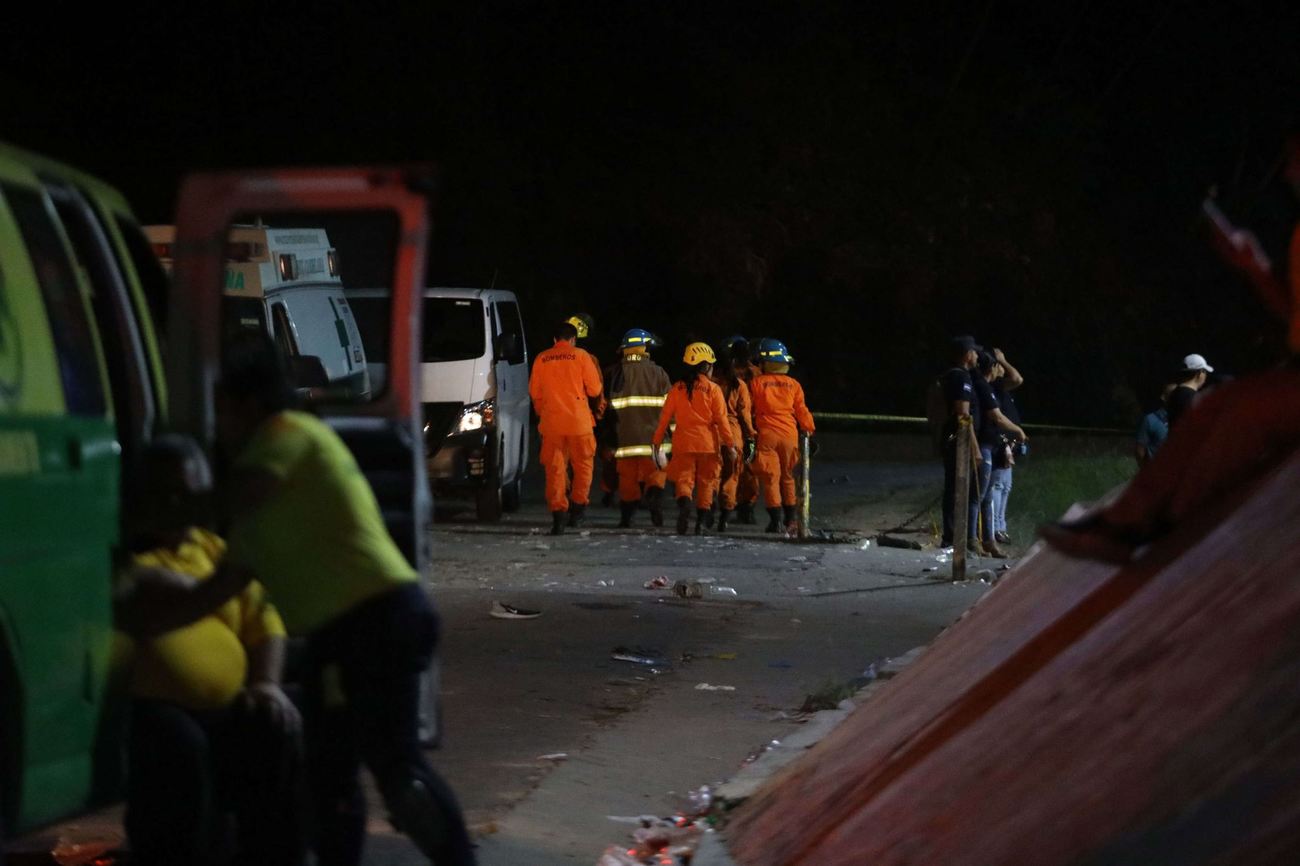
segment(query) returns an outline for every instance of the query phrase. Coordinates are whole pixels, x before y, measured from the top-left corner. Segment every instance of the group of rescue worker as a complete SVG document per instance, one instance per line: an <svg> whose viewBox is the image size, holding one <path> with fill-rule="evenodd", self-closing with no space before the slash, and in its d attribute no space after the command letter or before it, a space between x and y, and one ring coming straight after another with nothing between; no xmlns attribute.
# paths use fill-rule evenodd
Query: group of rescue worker
<svg viewBox="0 0 1300 866"><path fill-rule="evenodd" d="M683 351L681 372L675 383L649 353L661 342L646 329L632 328L622 336L619 360L602 371L595 357L577 344L589 333L590 321L581 315L558 322L553 332L554 345L536 356L528 389L540 421L541 447L552 536L581 525L588 507L597 456L616 470L621 527L630 527L638 508L645 507L654 526L664 526L664 495L669 480L674 486L677 534L690 532L693 507L695 535L714 527L725 532L734 513L740 523L755 524L754 507L761 493L769 517L766 532L791 531L795 528L798 497L795 480L802 434L811 437L816 428L799 383L788 374L794 360L781 340L763 337L751 351L751 341L738 336L728 339L723 359L705 342L690 342Z"/></svg>

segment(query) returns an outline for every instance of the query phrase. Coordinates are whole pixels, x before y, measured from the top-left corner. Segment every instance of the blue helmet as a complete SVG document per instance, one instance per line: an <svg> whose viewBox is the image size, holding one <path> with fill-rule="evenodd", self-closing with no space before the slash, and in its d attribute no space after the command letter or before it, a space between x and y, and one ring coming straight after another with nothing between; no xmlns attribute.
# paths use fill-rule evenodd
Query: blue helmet
<svg viewBox="0 0 1300 866"><path fill-rule="evenodd" d="M765 363L793 364L794 360L783 343L775 338L762 338L758 344L758 361Z"/></svg>
<svg viewBox="0 0 1300 866"><path fill-rule="evenodd" d="M638 328L632 328L626 332L623 336L620 348L624 349L638 347L648 348L659 345L659 341L653 334L646 330Z"/></svg>

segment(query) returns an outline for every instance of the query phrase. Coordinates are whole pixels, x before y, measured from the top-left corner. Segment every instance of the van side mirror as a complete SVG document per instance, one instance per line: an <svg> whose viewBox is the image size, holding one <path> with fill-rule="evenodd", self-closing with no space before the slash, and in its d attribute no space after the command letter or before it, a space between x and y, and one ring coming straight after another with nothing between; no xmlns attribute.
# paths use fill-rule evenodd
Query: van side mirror
<svg viewBox="0 0 1300 866"><path fill-rule="evenodd" d="M505 361L509 363L518 363L522 357L520 337L517 333L505 333L498 337L494 361Z"/></svg>
<svg viewBox="0 0 1300 866"><path fill-rule="evenodd" d="M293 387L299 390L325 388L329 387L329 379L321 358L317 356L305 355L297 355L288 359L290 376Z"/></svg>

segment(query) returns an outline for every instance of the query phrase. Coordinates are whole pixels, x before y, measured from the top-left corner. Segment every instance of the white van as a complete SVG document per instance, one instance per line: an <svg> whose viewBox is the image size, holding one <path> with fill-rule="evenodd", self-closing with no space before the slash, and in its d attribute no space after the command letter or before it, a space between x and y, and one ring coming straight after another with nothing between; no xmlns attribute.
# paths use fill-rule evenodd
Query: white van
<svg viewBox="0 0 1300 866"><path fill-rule="evenodd" d="M299 379L313 379L312 369L302 374L302 362L319 358L324 380L313 384L326 389L331 400L366 401L372 390L364 347L342 286L336 253L323 229L275 227L232 225L227 246L223 299L223 328L261 328L270 333L294 367ZM175 226L145 226L145 232L164 267L170 271L175 233ZM313 376L321 377L321 369L316 369Z"/></svg>
<svg viewBox="0 0 1300 866"><path fill-rule="evenodd" d="M521 479L528 463L530 427L529 371L524 330L515 293L497 289L431 288L424 290L421 359L421 382L427 467L436 493L470 494L474 497L478 519L490 521L519 506ZM363 289L346 291L370 356L382 358L388 318L386 289ZM375 389L381 391L384 373L376 364L370 370Z"/></svg>

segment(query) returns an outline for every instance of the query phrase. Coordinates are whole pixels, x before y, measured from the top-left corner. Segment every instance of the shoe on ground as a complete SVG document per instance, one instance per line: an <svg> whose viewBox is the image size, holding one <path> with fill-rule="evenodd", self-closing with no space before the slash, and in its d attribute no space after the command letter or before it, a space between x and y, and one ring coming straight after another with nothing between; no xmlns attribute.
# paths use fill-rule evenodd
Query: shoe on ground
<svg viewBox="0 0 1300 866"><path fill-rule="evenodd" d="M583 525L585 517L585 504L571 503L568 514L567 522L567 526L571 528L577 528Z"/></svg>
<svg viewBox="0 0 1300 866"><path fill-rule="evenodd" d="M995 542L985 542L983 545L985 555L991 558L1000 559L1004 559L1008 558L1008 554L1001 549Z"/></svg>
<svg viewBox="0 0 1300 866"><path fill-rule="evenodd" d="M1000 544L1009 544L1011 540L1008 534L1004 531L998 531L994 533L994 540Z"/></svg>
<svg viewBox="0 0 1300 866"><path fill-rule="evenodd" d="M515 607L498 601L494 601L489 612L491 617L502 619L520 620L537 618L541 615L541 611Z"/></svg>

